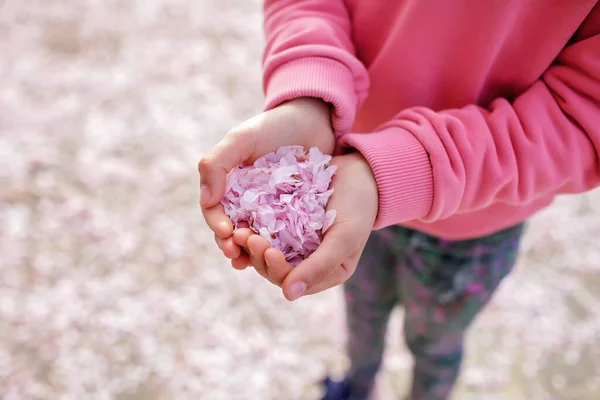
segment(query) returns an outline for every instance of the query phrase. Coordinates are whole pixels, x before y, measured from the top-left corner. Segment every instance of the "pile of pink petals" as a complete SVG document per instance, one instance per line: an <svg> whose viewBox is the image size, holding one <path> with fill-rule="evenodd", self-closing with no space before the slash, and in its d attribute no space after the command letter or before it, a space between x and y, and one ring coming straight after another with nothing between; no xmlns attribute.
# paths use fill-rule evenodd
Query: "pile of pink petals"
<svg viewBox="0 0 600 400"><path fill-rule="evenodd" d="M331 156L322 154L317 147L311 148L307 154L302 146L285 146L258 159L253 165L237 167L229 173L226 190L221 202L227 215L231 218L235 229L243 222L248 223L251 229L269 242L271 246L281 251L291 265L296 265L315 251L321 242L323 233L331 226L336 215L336 210L324 210L333 191L329 186L337 167L330 164Z"/></svg>

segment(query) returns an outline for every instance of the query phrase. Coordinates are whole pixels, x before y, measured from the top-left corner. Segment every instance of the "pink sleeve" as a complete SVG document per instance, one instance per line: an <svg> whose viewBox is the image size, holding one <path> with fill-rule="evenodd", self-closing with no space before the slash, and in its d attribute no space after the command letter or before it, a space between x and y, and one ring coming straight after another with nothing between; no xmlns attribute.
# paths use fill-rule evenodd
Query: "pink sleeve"
<svg viewBox="0 0 600 400"><path fill-rule="evenodd" d="M351 38L351 25L349 16L343 0L266 0L264 5L266 46L263 58L264 70L264 89L266 96L266 110L271 109L288 100L300 97L317 97L333 105L332 122L337 135L350 131L357 109L366 96L368 85L368 77L366 69L356 57Z"/></svg>
<svg viewBox="0 0 600 400"><path fill-rule="evenodd" d="M439 112L423 108L407 109L371 134L346 134L341 139L341 145L358 149L371 165L379 187L380 207L376 228L416 219L431 221L445 218L457 213L471 212L498 203L524 206L542 195L584 192L600 185L600 11L592 14L580 30L574 42L564 49L553 64L539 80L511 103L504 99L496 99L488 109L472 106Z"/></svg>

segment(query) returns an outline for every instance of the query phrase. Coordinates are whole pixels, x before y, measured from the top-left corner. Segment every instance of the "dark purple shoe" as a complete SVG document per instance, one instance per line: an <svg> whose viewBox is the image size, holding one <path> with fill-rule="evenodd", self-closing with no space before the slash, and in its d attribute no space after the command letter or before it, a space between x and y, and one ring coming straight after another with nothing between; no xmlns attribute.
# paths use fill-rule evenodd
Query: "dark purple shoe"
<svg viewBox="0 0 600 400"><path fill-rule="evenodd" d="M345 400L349 399L351 392L350 384L347 380L339 381L333 381L328 376L323 382L323 386L325 390L325 394L322 400Z"/></svg>

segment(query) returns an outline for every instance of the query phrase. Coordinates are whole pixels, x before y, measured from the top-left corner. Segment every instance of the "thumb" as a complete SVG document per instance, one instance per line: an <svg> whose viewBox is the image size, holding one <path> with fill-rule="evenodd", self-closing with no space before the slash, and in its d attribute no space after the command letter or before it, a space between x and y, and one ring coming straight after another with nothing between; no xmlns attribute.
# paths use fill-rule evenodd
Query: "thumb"
<svg viewBox="0 0 600 400"><path fill-rule="evenodd" d="M356 252L355 238L352 233L353 229L343 223L337 223L330 228L315 252L302 262L290 272L284 281L282 286L285 297L289 300L293 301L304 295L315 291L316 287L322 290L339 284L346 280L352 273L346 269L344 264L346 260ZM329 282L330 278L336 281Z"/></svg>
<svg viewBox="0 0 600 400"><path fill-rule="evenodd" d="M234 132L229 132L225 136L212 150L199 161L198 166L201 187L200 192L200 203L203 208L209 208L218 204L224 194L228 172L249 159L254 150L254 143L249 136L242 133Z"/></svg>

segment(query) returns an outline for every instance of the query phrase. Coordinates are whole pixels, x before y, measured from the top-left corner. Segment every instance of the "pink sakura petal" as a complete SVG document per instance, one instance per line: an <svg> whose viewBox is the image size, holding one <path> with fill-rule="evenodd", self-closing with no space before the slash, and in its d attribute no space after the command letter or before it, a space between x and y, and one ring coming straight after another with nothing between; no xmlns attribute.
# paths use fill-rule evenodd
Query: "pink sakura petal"
<svg viewBox="0 0 600 400"><path fill-rule="evenodd" d="M258 209L258 205L259 199L261 192L257 192L249 190L245 192L244 193L240 200L240 207L245 209L248 210L254 210Z"/></svg>
<svg viewBox="0 0 600 400"><path fill-rule="evenodd" d="M285 183L290 184L298 184L300 176L298 172L298 165L291 165L278 168L274 170L270 178L269 184L272 188Z"/></svg>
<svg viewBox="0 0 600 400"><path fill-rule="evenodd" d="M280 231L278 236L282 242L284 242L295 250L300 251L303 247L303 245L300 239L293 234L293 233L288 230L285 229Z"/></svg>
<svg viewBox="0 0 600 400"><path fill-rule="evenodd" d="M330 228L334 221L337 214L336 210L332 209L332 210L327 211L325 215L325 221L323 225L322 232L323 233L324 233Z"/></svg>
<svg viewBox="0 0 600 400"><path fill-rule="evenodd" d="M266 227L265 228L264 226L259 229L258 233L261 237L265 239L270 243L273 241L271 234Z"/></svg>

